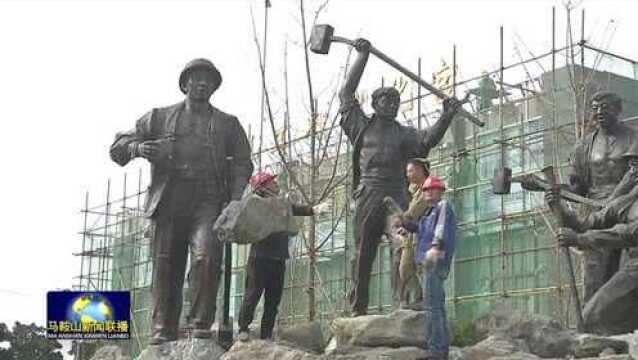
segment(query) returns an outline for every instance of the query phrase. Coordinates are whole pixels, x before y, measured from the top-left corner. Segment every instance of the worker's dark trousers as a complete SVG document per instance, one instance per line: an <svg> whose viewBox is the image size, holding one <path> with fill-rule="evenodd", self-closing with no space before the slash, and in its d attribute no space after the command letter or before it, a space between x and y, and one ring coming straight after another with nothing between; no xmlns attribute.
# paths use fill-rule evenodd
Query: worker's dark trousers
<svg viewBox="0 0 638 360"><path fill-rule="evenodd" d="M284 278L286 266L285 259L277 259L254 256L250 256L246 268L246 276L244 298L240 310L238 322L240 331L247 331L254 317L255 310L263 293L264 295L264 302L263 313L261 321L261 339L272 339L272 334L276 319L279 304L281 300L284 284Z"/></svg>
<svg viewBox="0 0 638 360"><path fill-rule="evenodd" d="M404 210L407 205L406 189L392 189L364 184L359 184L353 195L356 205L354 219L355 252L352 261L352 270L353 286L349 298L352 311L359 315L367 313L369 302L369 286L372 268L377 254L377 250L386 226L387 211L383 203L384 196L391 196Z"/></svg>
<svg viewBox="0 0 638 360"><path fill-rule="evenodd" d="M188 317L194 329L209 330L214 320L218 287L221 273L222 245L213 235L212 226L221 209L220 202L202 195L188 181L172 183L167 191L166 196L152 220L154 229L152 242L153 258L153 271L152 294L153 301L152 320L152 328L153 336L160 336L170 340L177 339L179 320L182 307L182 295L188 252L190 247L191 264L189 274L189 285L192 292L191 310Z"/></svg>

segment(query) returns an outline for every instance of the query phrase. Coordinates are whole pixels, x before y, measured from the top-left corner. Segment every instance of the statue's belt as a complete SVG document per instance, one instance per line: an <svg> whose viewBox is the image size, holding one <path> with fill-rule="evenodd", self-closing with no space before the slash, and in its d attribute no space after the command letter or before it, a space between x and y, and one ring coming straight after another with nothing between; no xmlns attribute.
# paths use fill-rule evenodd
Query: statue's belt
<svg viewBox="0 0 638 360"><path fill-rule="evenodd" d="M211 168L204 166L194 166L193 164L185 163L181 163L177 164L172 164L170 171L172 175L178 178L183 179L191 179L195 180L202 179L211 179L215 173Z"/></svg>

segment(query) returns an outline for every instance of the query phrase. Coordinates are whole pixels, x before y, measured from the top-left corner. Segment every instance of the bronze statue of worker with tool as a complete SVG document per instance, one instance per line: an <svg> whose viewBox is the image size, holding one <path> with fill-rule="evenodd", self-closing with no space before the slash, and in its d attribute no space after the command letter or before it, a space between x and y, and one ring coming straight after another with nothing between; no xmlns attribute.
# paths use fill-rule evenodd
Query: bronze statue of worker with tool
<svg viewBox="0 0 638 360"><path fill-rule="evenodd" d="M350 300L353 316L366 315L368 307L370 275L384 229L387 211L383 199L390 196L401 208L405 209L408 202L404 169L408 160L417 157L425 158L431 149L440 142L456 113L465 111L461 109L462 102L454 98L446 98L443 103L443 112L439 120L426 131L419 131L415 128L401 125L396 120L400 102L400 93L394 87L381 87L372 93L372 106L375 112L371 117L366 115L355 98L355 94L370 54L372 53L419 83L430 85L376 49L366 39L349 40L332 36L333 28L327 25L316 25L311 36L311 50L317 53L326 54L332 41L344 42L353 46L358 53L339 95L341 103L340 111L341 115L340 125L353 146L353 198L356 204L354 219L355 254L353 260L353 287L350 294ZM436 94L443 94L437 89L432 87Z"/></svg>
<svg viewBox="0 0 638 360"><path fill-rule="evenodd" d="M573 201L575 194L590 200L584 201L577 201L592 205L594 209L608 203L634 186L629 174L630 164L638 158L638 130L631 125L618 121L622 110L622 100L617 94L610 92L599 92L592 96L590 106L592 121L597 125L595 130L586 135L575 148L571 160L572 167L568 184L561 185L561 196ZM620 249L602 247L595 249L585 249L584 254L584 301L589 300L619 269L621 253ZM535 191L548 190L546 183L534 175L528 175L522 178L521 184L524 189Z"/></svg>
<svg viewBox="0 0 638 360"><path fill-rule="evenodd" d="M151 182L146 199L145 210L154 227L153 239L152 330L151 344L159 344L177 339L179 321L182 305L182 292L189 247L191 265L189 281L192 292L192 303L189 317L194 337L207 338L211 336L210 329L215 317L217 292L221 273L222 245L213 235L213 223L228 200L240 198L253 169L250 157L250 147L244 131L236 117L225 113L210 104L209 99L222 83L221 74L211 62L205 59L195 59L186 65L179 78L179 87L186 96L185 100L174 105L151 110L138 120L134 129L117 135L109 153L114 161L123 166L136 157L146 158L151 164Z"/></svg>

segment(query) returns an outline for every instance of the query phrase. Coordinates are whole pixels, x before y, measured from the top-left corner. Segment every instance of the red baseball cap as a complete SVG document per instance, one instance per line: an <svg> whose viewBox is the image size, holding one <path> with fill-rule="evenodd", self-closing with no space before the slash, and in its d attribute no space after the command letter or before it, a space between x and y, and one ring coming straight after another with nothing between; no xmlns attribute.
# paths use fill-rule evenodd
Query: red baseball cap
<svg viewBox="0 0 638 360"><path fill-rule="evenodd" d="M424 182L422 186L422 190L426 190L434 188L438 188L444 191L446 190L446 187L444 182L438 177L434 175L430 175Z"/></svg>
<svg viewBox="0 0 638 360"><path fill-rule="evenodd" d="M256 190L268 184L276 179L276 175L266 171L262 171L250 177L249 182L253 190Z"/></svg>

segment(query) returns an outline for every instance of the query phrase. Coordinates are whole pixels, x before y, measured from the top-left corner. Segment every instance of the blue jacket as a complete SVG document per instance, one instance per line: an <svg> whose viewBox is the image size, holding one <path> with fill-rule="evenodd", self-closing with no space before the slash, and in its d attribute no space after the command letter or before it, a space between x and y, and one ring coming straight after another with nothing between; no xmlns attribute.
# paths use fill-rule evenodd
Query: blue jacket
<svg viewBox="0 0 638 360"><path fill-rule="evenodd" d="M408 231L417 233L417 248L415 256L415 260L419 263L423 262L426 253L432 246L434 240L441 244L440 249L445 252L445 260L449 265L454 253L456 238L456 224L455 213L452 204L446 200L441 200L433 207L430 212L423 215L415 222L409 221L403 222L403 227Z"/></svg>

